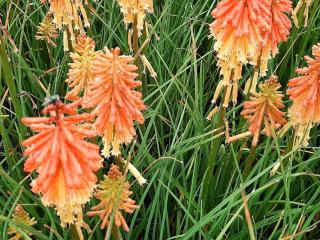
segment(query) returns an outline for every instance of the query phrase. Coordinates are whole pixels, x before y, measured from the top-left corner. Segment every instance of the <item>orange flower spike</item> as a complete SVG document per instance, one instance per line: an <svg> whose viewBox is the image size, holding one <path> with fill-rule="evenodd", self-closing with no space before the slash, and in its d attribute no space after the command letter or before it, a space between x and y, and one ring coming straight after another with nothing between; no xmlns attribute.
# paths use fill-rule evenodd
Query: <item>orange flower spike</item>
<svg viewBox="0 0 320 240"><path fill-rule="evenodd" d="M313 46L312 51L314 58L308 56L304 56L309 66L303 68L299 68L295 71L301 76L290 80L288 83L289 90L287 92L291 100L293 100L293 105L289 108L290 115L295 116L293 121L300 124L319 123L320 121L320 93L319 89L320 77L320 43Z"/></svg>
<svg viewBox="0 0 320 240"><path fill-rule="evenodd" d="M249 130L253 135L253 140L252 145L255 146L257 145L262 126L264 126L265 135L274 137L274 129L278 128L286 123L286 121L284 118L285 113L281 112L280 108L281 109L285 107L282 100L284 96L280 91L278 91L281 86L278 82L276 76L272 76L270 79L260 85L260 93L254 93L252 97L250 97L250 101L246 101L244 104L244 110L240 113L247 119L249 126Z"/></svg>
<svg viewBox="0 0 320 240"><path fill-rule="evenodd" d="M89 88L89 82L93 81L94 77L92 70L92 63L95 58L102 52L100 51L95 51L95 41L86 35L82 35L77 38L77 43L75 46L75 52L70 54L73 63L69 63L70 67L68 74L68 78L66 81L72 89L67 93L66 98L71 99L77 99L81 91L83 90L83 100L85 104L88 96Z"/></svg>
<svg viewBox="0 0 320 240"><path fill-rule="evenodd" d="M93 112L97 117L95 124L98 134L103 135L104 147L104 155L108 156L112 148L112 155L120 155L120 145L130 143L136 134L134 127L134 120L141 124L145 121L141 111L146 109L142 99L142 94L134 90L134 88L141 86L141 82L134 79L138 77L136 65L131 64L134 59L130 56L126 56L120 55L120 49L116 48L111 51L105 49L105 54L99 55L93 64L93 73L96 77L96 80L90 83L90 92L89 97L86 103L86 107L95 107Z"/></svg>
<svg viewBox="0 0 320 240"><path fill-rule="evenodd" d="M63 226L70 223L82 224L82 205L88 201L96 184L96 177L94 173L102 166L102 160L99 154L99 146L86 141L85 138L91 138L95 136L95 132L91 128L92 125L84 122L93 120L93 116L87 113L81 114L77 114L77 107L80 103L80 100L70 104L64 104L56 97L51 97L49 105L43 109L42 113L50 115L47 117L26 117L22 119L23 123L38 133L21 143L28 148L23 152L27 159L24 165L24 170L27 172L37 171L38 175L31 184L33 192L42 194L42 201L45 206L55 206L59 215Z"/></svg>
<svg viewBox="0 0 320 240"><path fill-rule="evenodd" d="M92 208L92 211L87 214L89 216L99 216L102 221L101 225L101 229L105 228L109 224L114 210L114 219L116 227L120 227L122 226L125 231L129 233L129 228L121 212L132 213L140 206L136 205L135 201L130 198L132 191L130 191L130 186L128 182L126 182L125 178L119 170L119 167L115 165L112 165L107 175L104 179L99 185L96 194L95 193L96 198L100 200L99 204Z"/></svg>
<svg viewBox="0 0 320 240"><path fill-rule="evenodd" d="M264 40L261 46L261 54L259 59L260 61L260 75L265 77L267 70L267 66L268 60L274 57L278 54L278 47L279 43L287 41L287 39L290 33L291 26L292 26L290 18L287 15L292 12L292 0L272 0L271 9L270 26L270 30L262 33Z"/></svg>
<svg viewBox="0 0 320 240"><path fill-rule="evenodd" d="M215 50L219 59L218 64L220 66L223 77L223 81L220 82L215 92L212 102L215 103L222 90L225 89L225 97L223 105L227 107L232 92L232 97L234 102L237 102L238 82L242 75L242 65L249 63L257 66L259 46L263 40L260 32L268 32L271 27L267 24L271 14L270 9L271 4L269 0L222 0L212 12L212 16L216 19L210 26L211 32L216 40L214 47Z"/></svg>

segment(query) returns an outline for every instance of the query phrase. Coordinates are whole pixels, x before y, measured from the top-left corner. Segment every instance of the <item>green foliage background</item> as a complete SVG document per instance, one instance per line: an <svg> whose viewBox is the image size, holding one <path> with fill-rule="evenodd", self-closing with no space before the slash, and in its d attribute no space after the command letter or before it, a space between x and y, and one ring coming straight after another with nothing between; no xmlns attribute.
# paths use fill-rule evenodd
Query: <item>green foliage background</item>
<svg viewBox="0 0 320 240"><path fill-rule="evenodd" d="M285 151L294 133L290 131L282 139L261 138L252 170L246 180L241 176L249 153L251 140L225 145L224 138L214 133L218 120L207 121L206 117L212 108L210 103L217 83L220 78L213 49L213 39L209 39L208 24L212 22L210 13L216 4L217 0L156 0L155 13L147 18L151 26L151 41L146 54L158 75L157 80L144 75L148 84L143 95L148 108L145 114L146 122L144 126L137 126L138 136L135 146L122 149L125 155L132 154L134 164L141 171L147 170L144 175L149 181L143 188L135 184L133 197L141 207L134 214L126 217L131 229L127 235L121 231L122 239L250 239L249 229L244 215L241 191L247 192L249 210L253 220L253 239L279 239L284 236L298 234L294 239L319 239L320 176L319 128L312 128L310 147L296 152ZM19 50L17 54L1 34L0 57L0 134L0 240L8 239L7 232L13 210L20 203L39 223L32 228L21 225L16 227L22 231L28 230L34 234L34 239L71 239L70 229L62 229L54 210L43 206L38 197L30 191L31 177L22 172L24 160L20 141L32 134L18 119L22 116L38 116L45 94L39 84L39 80L54 94L64 95L67 89L65 80L70 58L63 50L60 38L58 47L48 51L46 44L35 40L36 28L47 10L38 0L0 0L0 13L3 24L8 14L9 20L9 31ZM295 66L304 66L303 56L311 53L311 47L319 41L320 14L319 0L314 0L310 13L310 22L306 28L293 27L288 42L281 45L279 55L270 62L268 75L274 73L278 75L284 92L288 80L295 76ZM92 3L96 10L91 19L92 26L87 33L97 41L97 49L119 46L126 55L130 53L127 42L127 33L117 4L111 0L99 0ZM232 135L245 131L246 127L240 114L244 97L241 92L238 106L227 108L226 116L230 124ZM84 218L93 230L91 234L85 233L85 239L104 239L107 231L99 229L99 218ZM282 159L278 174L271 177L269 173L278 159ZM252 68L248 67L244 71L241 88L252 73ZM100 179L114 159L106 159L104 169L99 172ZM86 207L86 211L97 202L93 200ZM134 181L133 177L129 175L129 180Z"/></svg>

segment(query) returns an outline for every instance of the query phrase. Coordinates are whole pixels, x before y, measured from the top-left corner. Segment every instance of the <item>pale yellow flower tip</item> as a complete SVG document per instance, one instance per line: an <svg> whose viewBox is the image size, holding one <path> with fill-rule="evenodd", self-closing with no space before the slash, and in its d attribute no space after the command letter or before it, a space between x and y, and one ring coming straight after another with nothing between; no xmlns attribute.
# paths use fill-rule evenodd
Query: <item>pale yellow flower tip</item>
<svg viewBox="0 0 320 240"><path fill-rule="evenodd" d="M137 169L136 167L126 160L122 160L123 163L128 166L128 169L130 172L135 178L139 184L141 186L147 183L147 181Z"/></svg>
<svg viewBox="0 0 320 240"><path fill-rule="evenodd" d="M149 72L151 77L155 79L156 77L157 79L157 74L151 64L148 60L145 55L141 55L141 60L143 64L145 70L146 68Z"/></svg>
<svg viewBox="0 0 320 240"><path fill-rule="evenodd" d="M153 0L117 0L118 3L124 16L124 23L127 25L132 24L136 24L136 26L139 32L139 35L141 35L141 31L143 30L144 25L144 21L146 17L147 13L152 13L154 12L153 5Z"/></svg>

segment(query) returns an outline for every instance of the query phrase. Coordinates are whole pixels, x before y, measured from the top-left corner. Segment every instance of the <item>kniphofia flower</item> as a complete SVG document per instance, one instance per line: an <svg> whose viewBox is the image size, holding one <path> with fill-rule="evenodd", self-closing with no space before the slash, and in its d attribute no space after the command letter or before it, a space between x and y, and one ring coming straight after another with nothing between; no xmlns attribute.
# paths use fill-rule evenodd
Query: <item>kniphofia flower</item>
<svg viewBox="0 0 320 240"><path fill-rule="evenodd" d="M38 27L38 30L35 37L38 40L43 40L54 47L56 47L57 46L55 42L54 41L57 37L58 39L58 33L56 28L52 21L53 21L53 18L51 13L47 13L46 15Z"/></svg>
<svg viewBox="0 0 320 240"><path fill-rule="evenodd" d="M26 226L31 227L37 224L37 221L33 218L30 217L28 211L27 213L21 205L17 205L14 210L13 214L12 215L12 221L15 223L26 225ZM25 239L24 235L23 235L19 232L23 229L19 228L20 231L18 231L16 226L10 226L9 229L8 235L11 235L10 240L21 240ZM32 233L28 231L25 231L23 232L29 236L32 236Z"/></svg>
<svg viewBox="0 0 320 240"><path fill-rule="evenodd" d="M224 88L225 89L224 106L228 105L232 92L232 98L235 103L237 101L238 87L238 82L241 78L243 65L249 63L253 65L257 65L257 56L259 51L259 47L263 40L261 33L269 31L270 27L268 23L271 15L270 9L271 5L270 0L222 0L212 12L212 16L216 19L210 26L211 32L216 40L214 47L218 57L218 64L221 69L221 74L223 75L223 79L218 85L212 102L215 103Z"/></svg>
<svg viewBox="0 0 320 240"><path fill-rule="evenodd" d="M294 115L294 121L298 123L306 124L311 123L319 123L320 121L320 61L320 43L313 46L312 51L314 58L308 57L310 56L305 56L305 59L308 64L307 67L295 69L300 76L290 80L288 83L289 90L286 92L290 95L290 99L294 101L290 109L290 114Z"/></svg>
<svg viewBox="0 0 320 240"><path fill-rule="evenodd" d="M262 32L263 40L262 44L260 46L260 54L257 55L258 57L257 61L260 66L260 75L265 77L267 70L267 66L268 60L274 57L278 54L278 45L282 42L286 42L290 33L291 25L291 21L287 14L292 12L292 0L271 0L271 15L268 21L270 27L268 31ZM251 86L255 91L256 86ZM256 72L256 76L258 75Z"/></svg>
<svg viewBox="0 0 320 240"><path fill-rule="evenodd" d="M68 43L68 39L70 39L72 44L75 44L76 36L75 29L77 33L84 34L84 28L90 26L90 25L85 8L89 4L88 0L48 0L50 4L50 11L53 15L54 18L53 21L59 29L63 29L64 31L63 35L64 43L64 48L67 52L69 50ZM45 3L47 0L42 0L42 3Z"/></svg>
<svg viewBox="0 0 320 240"><path fill-rule="evenodd" d="M95 41L89 37L85 35L80 35L82 36L78 36L76 45L73 53L69 53L73 62L69 64L70 68L68 74L68 78L66 81L71 89L67 94L66 97L70 99L74 99L78 98L81 91L83 91L83 99L84 103L86 102L88 95L89 90L90 92L89 83L94 80L94 75L92 72L92 65L93 61L102 51L95 51Z"/></svg>
<svg viewBox="0 0 320 240"><path fill-rule="evenodd" d="M115 165L112 165L109 171L107 176L105 176L103 181L99 184L95 196L100 202L98 205L94 206L88 214L90 216L99 216L102 221L101 225L101 229L105 228L109 223L114 212L114 222L117 227L121 227L122 226L125 231L129 233L129 228L123 216L123 212L128 213L133 213L138 207L135 201L130 198L132 191L130 191L130 184L126 180L122 173L119 171L119 167Z"/></svg>
<svg viewBox="0 0 320 240"><path fill-rule="evenodd" d="M77 110L80 100L74 102L70 104L64 104L56 97L51 97L48 105L41 112L49 115L45 117L26 117L22 119L23 123L38 133L21 143L28 148L23 152L27 159L24 165L24 171L29 172L37 171L38 175L31 183L33 193L42 193L42 201L45 206L52 206L56 208L57 212L60 217L62 226L64 226L69 223L74 223L79 227L82 223L82 205L86 203L91 196L96 183L96 177L94 173L101 167L102 163L98 146L87 141L86 138L93 138L96 134L92 129L92 125L87 122L92 120L92 115L88 113L77 114Z"/></svg>
<svg viewBox="0 0 320 240"><path fill-rule="evenodd" d="M153 0L117 0L118 3L121 8L121 12L123 13L124 17L124 22L126 25L130 24L134 24L138 27L139 35L143 29L144 21L147 14L148 13L153 13L154 9L153 8Z"/></svg>
<svg viewBox="0 0 320 240"><path fill-rule="evenodd" d="M145 121L141 111L146 108L142 99L142 94L133 89L141 86L141 82L134 79L138 76L136 66L132 64L133 60L131 56L120 55L120 49L117 48L110 51L105 48L105 54L100 54L93 63L93 74L97 77L90 84L90 93L85 107L95 107L93 112L97 117L95 124L98 134L103 135L104 147L104 155L108 156L112 148L112 155L120 155L120 145L130 143L136 134L134 127L134 120L141 124Z"/></svg>
<svg viewBox="0 0 320 240"><path fill-rule="evenodd" d="M253 135L252 147L257 145L261 131L262 133L263 131L265 135L275 137L275 130L286 123L286 121L284 118L285 113L280 110L285 107L282 100L284 96L279 90L281 86L278 82L276 76L272 76L271 78L263 83L259 85L260 92L252 94L254 95L250 97L250 100L244 103L244 109L241 113L247 120L249 127L249 131L245 133L238 136L231 137L227 139L227 143L238 139L242 137Z"/></svg>
<svg viewBox="0 0 320 240"><path fill-rule="evenodd" d="M296 128L297 144L308 145L309 134L311 127L315 124L320 123L320 88L319 90L320 82L320 43L313 46L312 51L314 58L308 57L310 56L305 56L305 59L308 65L307 67L295 69L300 76L290 80L288 83L289 88L287 92L293 102L292 106L289 109L290 121L290 125Z"/></svg>

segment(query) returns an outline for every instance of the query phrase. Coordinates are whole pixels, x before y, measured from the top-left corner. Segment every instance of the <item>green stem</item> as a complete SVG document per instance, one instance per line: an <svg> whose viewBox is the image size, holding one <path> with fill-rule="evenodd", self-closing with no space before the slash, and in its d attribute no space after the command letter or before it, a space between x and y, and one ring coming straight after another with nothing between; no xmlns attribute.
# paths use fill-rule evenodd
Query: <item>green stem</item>
<svg viewBox="0 0 320 240"><path fill-rule="evenodd" d="M70 225L71 236L71 240L81 240L81 237L80 237L76 227L75 224L71 224L73 225Z"/></svg>
<svg viewBox="0 0 320 240"><path fill-rule="evenodd" d="M289 142L288 140L288 144L285 151L284 155L288 154L291 150L292 151L294 144L295 138L295 134L292 134L290 137Z"/></svg>
<svg viewBox="0 0 320 240"><path fill-rule="evenodd" d="M246 179L249 175L252 169L254 161L255 161L256 157L256 147L252 147L250 150L248 157L246 161L245 166L243 173L243 178Z"/></svg>
<svg viewBox="0 0 320 240"><path fill-rule="evenodd" d="M214 139L212 143L209 157L206 172L204 179L203 195L202 199L204 199L206 208L208 209L209 205L208 207L209 202L213 202L211 201L207 201L209 190L211 185L212 187L214 179L212 176L213 171L217 161L217 157L218 153L221 143L221 137L217 137L219 138ZM217 123L215 128L217 129L222 128L215 134L219 134L223 131L222 127L224 126L224 121L226 112L226 108L225 107L221 107L219 112L218 114L218 118Z"/></svg>
<svg viewBox="0 0 320 240"><path fill-rule="evenodd" d="M134 54L138 54L139 50L139 32L137 24L137 16L136 14L134 18L133 31L133 48ZM135 64L137 64L139 62L140 58L140 56L137 56L136 61L135 59Z"/></svg>
<svg viewBox="0 0 320 240"><path fill-rule="evenodd" d="M118 167L119 167L121 172L124 173L124 169L123 164L121 160L122 157L120 156L115 156L115 162Z"/></svg>
<svg viewBox="0 0 320 240"><path fill-rule="evenodd" d="M133 48L134 54L136 57L134 64L135 62L135 64L138 68L139 79L142 81L142 91L144 97L146 93L147 81L146 83L146 78L143 77L142 70L141 53L139 45L139 31L137 23L137 15L135 15L133 27Z"/></svg>
<svg viewBox="0 0 320 240"><path fill-rule="evenodd" d="M111 234L114 240L120 240L120 238L119 234L118 229L115 224L113 224L112 229L112 230Z"/></svg>
<svg viewBox="0 0 320 240"><path fill-rule="evenodd" d="M139 36L138 21L137 16L136 14L134 18L133 31L133 48L134 54L136 57L134 64L138 67L138 70L139 78L142 82L142 95L145 97L147 93L147 82L145 77L143 77L142 71L142 67L141 56L139 52L140 51L139 42ZM142 133L144 134L145 132L145 125L142 125L141 128Z"/></svg>
<svg viewBox="0 0 320 240"><path fill-rule="evenodd" d="M293 148L295 140L295 134L291 134L289 139L288 144L283 155L281 156L286 156L289 152L293 150ZM280 165L285 166L288 162L291 157L287 157L287 158L280 159L281 163L280 161Z"/></svg>
<svg viewBox="0 0 320 240"><path fill-rule="evenodd" d="M46 43L46 47L47 47L48 54L50 61L50 66L53 67L55 66L53 55L51 48L50 48L48 43Z"/></svg>

